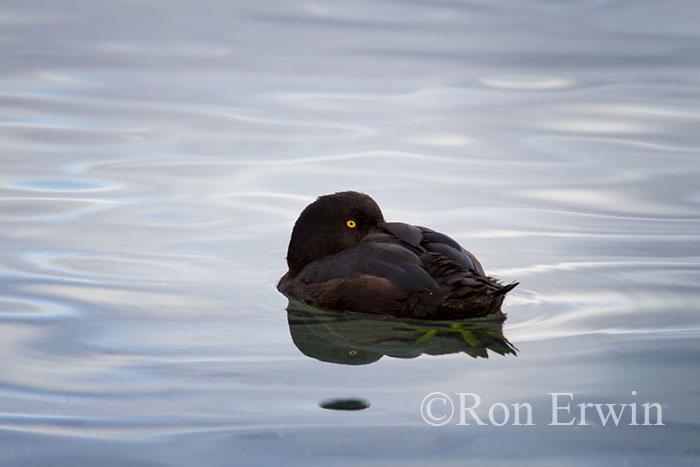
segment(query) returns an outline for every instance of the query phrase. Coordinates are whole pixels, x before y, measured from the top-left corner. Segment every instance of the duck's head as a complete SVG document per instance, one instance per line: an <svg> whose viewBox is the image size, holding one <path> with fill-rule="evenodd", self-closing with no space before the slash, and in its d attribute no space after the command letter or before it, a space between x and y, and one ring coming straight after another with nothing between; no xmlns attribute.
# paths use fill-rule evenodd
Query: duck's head
<svg viewBox="0 0 700 467"><path fill-rule="evenodd" d="M346 191L322 196L303 210L296 222L291 237L287 254L287 262L291 273L296 274L308 263L339 252L362 241L367 235L377 230L379 223L384 221L383 215L377 203L368 195L352 191Z"/></svg>

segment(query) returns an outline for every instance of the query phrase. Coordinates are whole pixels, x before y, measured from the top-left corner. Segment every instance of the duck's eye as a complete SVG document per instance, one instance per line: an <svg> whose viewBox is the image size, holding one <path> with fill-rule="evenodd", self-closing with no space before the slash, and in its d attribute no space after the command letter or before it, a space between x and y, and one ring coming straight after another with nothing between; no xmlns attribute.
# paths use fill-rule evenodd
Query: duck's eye
<svg viewBox="0 0 700 467"><path fill-rule="evenodd" d="M356 223L354 220L348 220L346 223L347 227L351 228L355 228L357 224Z"/></svg>

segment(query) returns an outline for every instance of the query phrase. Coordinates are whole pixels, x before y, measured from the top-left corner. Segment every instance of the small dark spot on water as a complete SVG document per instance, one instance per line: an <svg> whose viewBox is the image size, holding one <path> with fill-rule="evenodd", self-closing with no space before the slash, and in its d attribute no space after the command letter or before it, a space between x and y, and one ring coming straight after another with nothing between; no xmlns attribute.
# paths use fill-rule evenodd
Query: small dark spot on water
<svg viewBox="0 0 700 467"><path fill-rule="evenodd" d="M370 405L368 401L361 399L347 398L349 399L332 399L320 402L319 406L325 409L334 410L345 410L349 411L356 410L362 410L368 408Z"/></svg>

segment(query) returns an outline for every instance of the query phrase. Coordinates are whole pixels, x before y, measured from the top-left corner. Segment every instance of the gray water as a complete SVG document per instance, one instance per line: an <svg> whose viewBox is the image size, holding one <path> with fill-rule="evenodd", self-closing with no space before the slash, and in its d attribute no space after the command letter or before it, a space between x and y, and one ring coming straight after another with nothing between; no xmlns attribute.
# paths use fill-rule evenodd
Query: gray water
<svg viewBox="0 0 700 467"><path fill-rule="evenodd" d="M700 244L700 5L689 1L436 1L96 2L2 1L0 11L0 466L383 465L676 465L699 463ZM335 364L306 356L292 342L284 298L274 288L284 271L287 241L296 216L315 196L347 189L361 190L376 198L388 220L424 225L449 234L478 256L488 273L520 284L505 300L503 334L519 353L475 358L464 352L398 358L386 355L367 365ZM478 394L484 419L491 404L531 403L534 420L530 426L459 425L459 415L443 426L431 426L421 417L421 401L431 392ZM571 393L575 403L659 403L664 425L630 426L630 410L618 425L603 425L590 408L588 426L551 426L551 393ZM337 398L365 402L365 410L341 411L321 408Z"/></svg>

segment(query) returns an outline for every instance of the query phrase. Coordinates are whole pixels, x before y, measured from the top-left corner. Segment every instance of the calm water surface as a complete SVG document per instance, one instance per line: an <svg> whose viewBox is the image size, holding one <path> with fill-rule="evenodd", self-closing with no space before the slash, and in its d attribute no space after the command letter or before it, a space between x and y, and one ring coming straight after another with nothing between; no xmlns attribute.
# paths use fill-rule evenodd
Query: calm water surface
<svg viewBox="0 0 700 467"><path fill-rule="evenodd" d="M492 1L262 2L61 2L5 0L0 7L0 460L2 466L383 465L562 465L675 465L700 463L700 183L700 8L695 2L609 1L535 2ZM293 223L301 209L318 195L346 189L366 191L380 203L387 219L425 225L448 233L478 255L489 273L522 284L506 299L503 334L519 353L473 358L464 352L417 356L392 347L366 365L337 364L306 356L296 347L289 329L326 333L337 348L358 340L354 325L294 328L306 316L286 314L287 300L275 290ZM531 403L534 426L459 426L457 416L443 427L429 426L420 415L421 400L432 392L479 394L486 409L493 403ZM665 426L629 426L629 412L617 428L592 416L590 426L551 426L550 392L573 393L573 403L660 403ZM365 410L324 410L338 399L369 404Z"/></svg>

